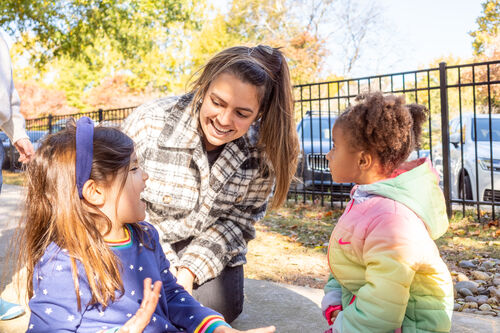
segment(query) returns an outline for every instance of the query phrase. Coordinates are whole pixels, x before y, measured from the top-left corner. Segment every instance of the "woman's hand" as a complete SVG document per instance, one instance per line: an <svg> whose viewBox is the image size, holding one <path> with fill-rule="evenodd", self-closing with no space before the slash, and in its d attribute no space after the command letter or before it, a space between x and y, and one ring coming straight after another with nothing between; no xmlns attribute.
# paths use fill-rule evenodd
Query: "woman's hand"
<svg viewBox="0 0 500 333"><path fill-rule="evenodd" d="M151 278L146 278L144 281L144 295L139 309L132 318L125 323L118 331L118 333L139 333L143 332L144 328L148 325L155 310L158 302L161 289L162 283L161 281L155 281L153 289L151 284L152 282Z"/></svg>
<svg viewBox="0 0 500 333"><path fill-rule="evenodd" d="M218 326L214 331L214 333L238 333L242 332L249 333L272 333L276 330L274 326L271 326L262 328L258 328L250 330L245 331L241 331L225 326Z"/></svg>
<svg viewBox="0 0 500 333"><path fill-rule="evenodd" d="M192 295L193 287L195 276L190 270L185 267L180 267L177 272L177 276L176 276L178 284L184 287L184 288L188 293Z"/></svg>

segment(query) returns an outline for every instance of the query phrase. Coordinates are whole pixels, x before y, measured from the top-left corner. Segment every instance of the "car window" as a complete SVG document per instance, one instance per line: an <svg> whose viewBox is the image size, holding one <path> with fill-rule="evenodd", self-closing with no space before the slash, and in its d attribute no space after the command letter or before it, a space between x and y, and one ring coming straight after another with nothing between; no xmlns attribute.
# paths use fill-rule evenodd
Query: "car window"
<svg viewBox="0 0 500 333"><path fill-rule="evenodd" d="M477 133L477 141L490 141L490 127L488 118L476 118L477 131L474 131L474 121L472 121L472 125L471 127L473 140L475 140L475 132ZM491 128L492 130L491 141L500 141L500 119L491 119Z"/></svg>
<svg viewBox="0 0 500 333"><path fill-rule="evenodd" d="M322 140L327 141L331 140L331 128L332 128L336 118L325 118L315 117L307 118L307 115L302 121L302 129L303 139L307 140ZM301 133L299 133L299 139L302 139Z"/></svg>

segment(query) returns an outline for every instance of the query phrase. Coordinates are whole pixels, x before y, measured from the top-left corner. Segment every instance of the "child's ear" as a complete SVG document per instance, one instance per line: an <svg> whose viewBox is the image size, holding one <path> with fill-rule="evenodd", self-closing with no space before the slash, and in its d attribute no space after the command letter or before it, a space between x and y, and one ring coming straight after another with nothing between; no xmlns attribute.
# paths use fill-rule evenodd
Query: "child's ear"
<svg viewBox="0 0 500 333"><path fill-rule="evenodd" d="M85 182L85 183L82 189L82 194L85 199L87 201L95 206L99 206L104 204L105 200L105 197L104 192L102 187L97 184L94 180L90 179Z"/></svg>
<svg viewBox="0 0 500 333"><path fill-rule="evenodd" d="M358 165L360 169L364 171L369 170L373 163L373 158L371 154L369 152L365 151L361 151L359 155L358 161Z"/></svg>

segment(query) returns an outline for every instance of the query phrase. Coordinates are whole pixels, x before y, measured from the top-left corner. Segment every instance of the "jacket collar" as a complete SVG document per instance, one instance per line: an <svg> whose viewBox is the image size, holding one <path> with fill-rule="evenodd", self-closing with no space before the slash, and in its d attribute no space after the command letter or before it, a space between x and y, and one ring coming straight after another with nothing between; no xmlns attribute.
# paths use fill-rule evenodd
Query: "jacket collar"
<svg viewBox="0 0 500 333"><path fill-rule="evenodd" d="M193 105L192 100L192 96L188 95L180 96L177 102L172 108L166 117L164 127L158 138L158 145L167 148L194 149L199 145L201 141L200 135L198 131L198 117L196 112L194 116L192 111Z"/></svg>

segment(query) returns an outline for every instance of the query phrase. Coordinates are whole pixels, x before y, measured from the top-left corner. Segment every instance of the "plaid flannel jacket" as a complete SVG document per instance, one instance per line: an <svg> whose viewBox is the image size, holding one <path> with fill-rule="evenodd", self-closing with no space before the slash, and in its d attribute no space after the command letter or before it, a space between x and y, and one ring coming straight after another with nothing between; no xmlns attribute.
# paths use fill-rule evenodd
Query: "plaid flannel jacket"
<svg viewBox="0 0 500 333"><path fill-rule="evenodd" d="M247 242L255 237L254 223L264 217L268 202L275 180L270 163L265 162L263 152L255 147L258 135L257 124L253 125L243 137L226 144L215 163L210 168L199 130L198 112L192 116L192 94L179 97L169 97L153 101L137 108L125 121L121 128L136 142L136 152L141 165L149 175L143 197L147 204L148 219L159 229L162 246L166 256L173 266L185 266L196 275L195 283L202 284L208 280L217 277L226 265L235 266L246 263ZM173 243L192 238L180 258L172 247Z"/></svg>

